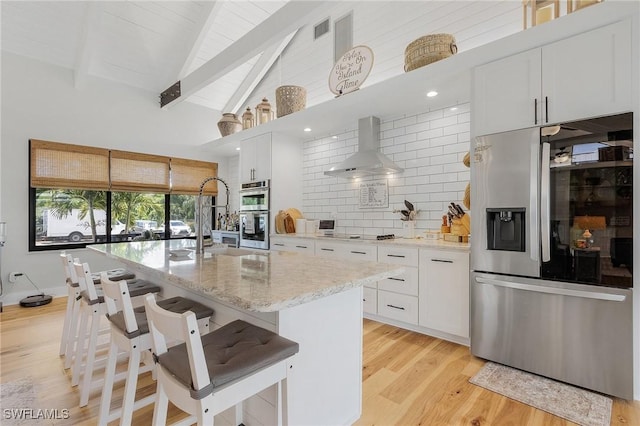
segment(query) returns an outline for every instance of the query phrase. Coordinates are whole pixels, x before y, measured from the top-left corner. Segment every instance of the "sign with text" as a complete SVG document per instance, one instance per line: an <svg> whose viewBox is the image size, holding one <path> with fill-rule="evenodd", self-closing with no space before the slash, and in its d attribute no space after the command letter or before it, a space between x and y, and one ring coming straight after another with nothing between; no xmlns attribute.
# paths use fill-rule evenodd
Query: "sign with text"
<svg viewBox="0 0 640 426"><path fill-rule="evenodd" d="M343 55L334 66L331 71L329 78L329 85L331 92L339 96L354 91L358 89L368 76L373 66L373 51L367 46L361 45L352 48Z"/></svg>
<svg viewBox="0 0 640 426"><path fill-rule="evenodd" d="M380 180L378 181L360 183L359 194L359 208L375 208L388 207L388 184L387 180Z"/></svg>

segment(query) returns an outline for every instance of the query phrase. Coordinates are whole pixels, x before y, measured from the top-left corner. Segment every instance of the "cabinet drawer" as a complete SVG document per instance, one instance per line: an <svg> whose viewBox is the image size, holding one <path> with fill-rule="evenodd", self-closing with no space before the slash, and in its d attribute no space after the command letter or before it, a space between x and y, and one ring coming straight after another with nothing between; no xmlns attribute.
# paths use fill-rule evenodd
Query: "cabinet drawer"
<svg viewBox="0 0 640 426"><path fill-rule="evenodd" d="M413 324L418 324L418 297L389 292L382 290L378 290L378 315L388 318Z"/></svg>
<svg viewBox="0 0 640 426"><path fill-rule="evenodd" d="M320 242L316 242L315 247L315 255L323 257L343 257L345 252L344 245L334 243Z"/></svg>
<svg viewBox="0 0 640 426"><path fill-rule="evenodd" d="M367 244L345 244L344 247L345 253L346 258L373 261L377 261L377 248L375 245Z"/></svg>
<svg viewBox="0 0 640 426"><path fill-rule="evenodd" d="M405 272L397 276L378 281L378 288L384 290L415 296L418 296L419 281L418 280L418 268L412 267L406 267Z"/></svg>
<svg viewBox="0 0 640 426"><path fill-rule="evenodd" d="M371 314L377 314L377 290L372 288L364 287L363 290L363 312Z"/></svg>
<svg viewBox="0 0 640 426"><path fill-rule="evenodd" d="M378 261L381 262L416 267L418 266L418 248L394 247L383 246L378 248Z"/></svg>
<svg viewBox="0 0 640 426"><path fill-rule="evenodd" d="M302 252L310 254L314 254L315 246L314 241L309 239L285 238L273 238L272 236L270 244L270 249L276 251L285 251Z"/></svg>

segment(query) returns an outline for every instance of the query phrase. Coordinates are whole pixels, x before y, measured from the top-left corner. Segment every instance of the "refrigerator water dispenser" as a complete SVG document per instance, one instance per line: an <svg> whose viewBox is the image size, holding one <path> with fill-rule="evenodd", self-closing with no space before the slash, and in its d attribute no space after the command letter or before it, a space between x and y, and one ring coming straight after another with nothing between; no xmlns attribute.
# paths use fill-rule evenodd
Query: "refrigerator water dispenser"
<svg viewBox="0 0 640 426"><path fill-rule="evenodd" d="M526 251L525 242L525 208L486 208L487 224L487 246L488 250L497 250L522 252Z"/></svg>

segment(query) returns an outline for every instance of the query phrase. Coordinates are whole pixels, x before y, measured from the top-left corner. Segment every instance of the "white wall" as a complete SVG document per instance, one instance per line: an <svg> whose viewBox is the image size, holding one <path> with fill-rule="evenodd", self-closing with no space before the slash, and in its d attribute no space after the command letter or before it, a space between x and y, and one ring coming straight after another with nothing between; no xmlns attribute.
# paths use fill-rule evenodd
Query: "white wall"
<svg viewBox="0 0 640 426"><path fill-rule="evenodd" d="M90 80L83 90L74 89L72 71L2 52L2 109L0 189L0 218L8 224L8 240L2 252L2 269L5 294L2 299L6 305L34 292L26 277L13 284L8 284L7 275L10 271L25 272L37 286L55 295L64 290L63 270L57 257L58 251L28 253L28 192L29 188L28 141L32 138L76 144L211 161L216 161L211 154L197 148L216 134L216 116L208 109L185 102L167 111L159 109L157 94L97 79ZM101 269L112 265L108 260L84 250L77 255L90 261L94 269ZM221 176L225 171L226 165L221 163Z"/></svg>
<svg viewBox="0 0 640 426"><path fill-rule="evenodd" d="M383 176L363 178L355 181L323 175L325 171L357 150L357 128L337 135L337 139L328 138L304 143L303 214L308 218L325 219L336 218L337 233L364 235L392 234L403 236L401 215L392 211L404 209L404 200L410 201L419 212L416 223L416 235L427 229L440 230L441 218L447 211L447 206L451 201L461 205L465 189L470 177L470 170L461 161L469 149L470 122L469 103L455 105L456 111L447 108L406 116L381 118L381 151L406 171L388 178L389 196L389 208L359 208L359 183L387 179Z"/></svg>
<svg viewBox="0 0 640 426"><path fill-rule="evenodd" d="M372 85L404 73L404 51L406 46L415 39L429 34L448 33L455 36L459 52L466 51L522 30L522 3L518 1L474 0L458 0L454 1L353 1L329 2L313 23L302 28L240 109L240 115L247 105L253 108L266 96L275 109L275 89L281 85L299 85L307 88L307 107L333 99L334 95L330 92L327 81L334 62L333 44L334 36L333 28L334 22L349 13L353 13L353 45L368 45L374 51L374 67L362 87ZM313 26L326 18L330 19L330 32L317 39L313 40Z"/></svg>

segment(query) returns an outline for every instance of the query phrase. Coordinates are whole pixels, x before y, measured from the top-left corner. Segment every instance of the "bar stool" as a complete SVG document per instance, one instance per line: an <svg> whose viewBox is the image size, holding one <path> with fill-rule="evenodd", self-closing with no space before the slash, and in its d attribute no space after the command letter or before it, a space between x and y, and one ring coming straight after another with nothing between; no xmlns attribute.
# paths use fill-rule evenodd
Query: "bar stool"
<svg viewBox="0 0 640 426"><path fill-rule="evenodd" d="M81 291L80 308L80 316L72 376L72 387L79 384L80 373L83 377L80 386L80 407L87 406L91 387L100 385L103 381L92 382L93 372L97 365L95 364L96 358L98 335L100 331L100 319L107 313L103 295L98 293L88 264L75 261L73 265L75 269ZM131 297L140 296L150 293L160 293L161 287L144 280L137 280L127 286ZM88 337L88 344L85 351L85 341ZM82 364L83 358L85 362Z"/></svg>
<svg viewBox="0 0 640 426"><path fill-rule="evenodd" d="M73 266L73 260L71 255L61 252L60 257L65 274L68 293L67 302L59 353L60 356L65 355L64 369L71 368L73 358L74 348L77 338L77 327L79 311L79 304L80 288L75 270ZM132 273L123 268L117 268L106 271L109 276L115 280L125 279L130 280L135 278L135 274ZM94 273L94 283L99 282L99 273Z"/></svg>
<svg viewBox="0 0 640 426"><path fill-rule="evenodd" d="M105 370L105 380L100 407L98 425L104 425L120 417L120 425L131 425L133 411L154 402L156 395L150 395L135 402L135 396L137 385L138 375L153 369L154 365L150 351L152 346L148 323L144 306L134 309L132 304L126 280L115 281L108 278L107 274L103 273L101 281L107 311L107 315L111 328L110 346L107 364ZM214 312L212 309L192 300L181 297L175 297L159 301L158 305L171 312L181 314L188 311L193 312L197 320L199 331L202 334L209 331L209 322ZM116 366L118 355L120 350L127 352L129 357L122 407L116 410L110 411L113 386L116 379ZM145 367L140 366L141 360L145 362Z"/></svg>
<svg viewBox="0 0 640 426"><path fill-rule="evenodd" d="M154 357L160 368L156 369L157 382L156 399L153 417L153 426L166 425L168 401L195 418L198 425L213 426L215 414L236 405L236 417L242 414L241 403L269 386L276 384L278 389L277 406L277 424L281 425L284 417L286 422L287 391L286 380L292 365L292 358L299 350L298 344L274 333L241 320L234 321L201 337L196 331L197 327L195 314L188 312L179 314L168 311L158 306L153 295L146 295L144 299L153 346ZM166 343L168 339L185 342L169 348ZM236 418L236 424L242 421Z"/></svg>

